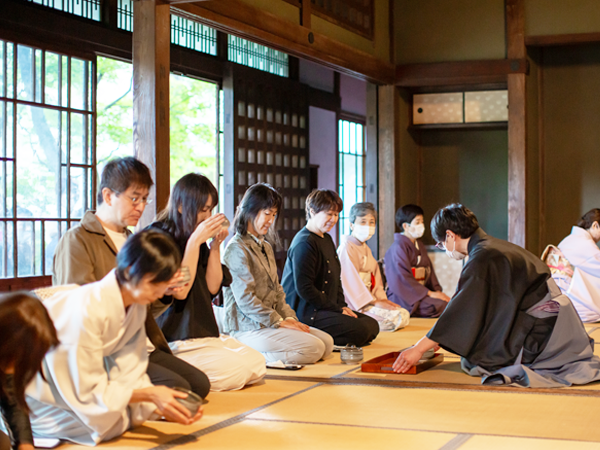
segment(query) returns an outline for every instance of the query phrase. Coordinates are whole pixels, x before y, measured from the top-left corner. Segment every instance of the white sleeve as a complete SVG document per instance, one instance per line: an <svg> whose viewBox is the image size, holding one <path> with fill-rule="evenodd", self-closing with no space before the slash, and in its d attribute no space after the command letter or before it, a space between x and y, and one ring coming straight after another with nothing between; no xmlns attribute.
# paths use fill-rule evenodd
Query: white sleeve
<svg viewBox="0 0 600 450"><path fill-rule="evenodd" d="M349 246L342 244L338 249L338 255L341 267L341 275L342 285L346 302L352 310L358 311L374 300L373 296L361 278L357 266L358 262L354 261L350 253Z"/></svg>
<svg viewBox="0 0 600 450"><path fill-rule="evenodd" d="M69 409L90 432L92 439L97 442L120 435L133 425L130 416L135 417L137 422L150 416L156 407L150 408L148 404L129 405L133 390L151 385L148 377L145 373L147 368L147 353L145 347L145 333L143 327L143 320L135 322L140 324L140 328L128 342L114 354L104 357L103 332L102 320L88 316L83 319L79 325L70 327L69 335L57 348L46 356L47 378L53 389L58 406Z"/></svg>

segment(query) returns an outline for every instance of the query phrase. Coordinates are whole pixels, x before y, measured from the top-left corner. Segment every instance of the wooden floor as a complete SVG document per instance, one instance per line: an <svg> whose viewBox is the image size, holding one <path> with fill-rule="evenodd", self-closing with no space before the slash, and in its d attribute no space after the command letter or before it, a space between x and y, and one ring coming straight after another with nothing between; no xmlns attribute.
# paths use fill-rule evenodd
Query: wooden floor
<svg viewBox="0 0 600 450"><path fill-rule="evenodd" d="M306 449L347 450L352 449L393 448L426 450L565 449L571 450L600 449L600 427L596 426L600 413L600 382L581 387L537 390L508 387L482 387L478 378L469 377L460 370L459 359L454 355L447 354L443 363L419 375L364 374L359 371L359 365L343 365L335 352L328 360L295 372L269 369L266 379L259 384L234 392L211 393L205 406L205 417L196 424L187 427L163 422L147 422L144 426L126 433L123 437L99 446L116 449L242 449L247 450ZM372 345L364 348L365 359L409 346L425 334L435 321L424 319L413 319L410 326L395 333L382 333ZM600 341L600 327L597 323L586 326L591 336ZM60 450L85 448L64 443Z"/></svg>

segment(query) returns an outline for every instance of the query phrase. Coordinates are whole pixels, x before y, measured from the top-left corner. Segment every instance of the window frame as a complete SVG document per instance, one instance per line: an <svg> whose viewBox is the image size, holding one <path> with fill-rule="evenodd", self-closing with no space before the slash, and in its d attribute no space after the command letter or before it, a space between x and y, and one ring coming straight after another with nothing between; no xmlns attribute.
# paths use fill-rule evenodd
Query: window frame
<svg viewBox="0 0 600 450"><path fill-rule="evenodd" d="M367 193L366 176L366 167L367 145L366 133L367 125L366 117L361 115L355 114L348 112L342 111L337 114L336 133L337 146L336 157L337 171L336 182L338 195L344 202L344 209L346 209L346 201L343 197L343 188L344 184L340 183L341 179L340 176L344 168L340 166L340 155L345 154L341 151L341 141L340 128L342 121L362 125L362 155L355 155L361 157L363 162L362 167L362 201L365 202ZM343 230L343 222L346 218L341 210L337 227L337 232L338 242L341 242L341 237L344 235ZM358 185L356 191L358 193Z"/></svg>
<svg viewBox="0 0 600 450"><path fill-rule="evenodd" d="M42 46L0 36L0 44L3 48L3 55L6 55L7 44L13 45L12 62L12 97L5 91L0 92L0 98L5 114L12 108L12 138L11 147L12 157L8 157L8 141L3 142L7 148L7 156L0 156L0 163L3 167L3 173L8 175L6 167L12 163L12 213L3 213L0 222L4 224L3 251L0 255L3 269L0 273L0 290L12 290L18 287L29 286L30 282L24 280L34 280L33 285L37 283L50 284L50 275L46 270L46 222L57 223L58 241L74 223L79 222L83 216L73 218L71 206L71 168L80 168L84 170L85 185L91 184L86 191L83 210L96 209L95 187L96 183L96 56L86 52L74 52L52 45ZM59 112L60 139L65 139L65 161L62 156L63 146L59 141L59 152L61 176L60 201L64 194L66 201L65 218L59 201L59 212L56 217L18 217L18 171L19 165L17 112L20 105ZM60 105L63 101L61 89L63 84L59 80L59 106L45 102L45 74L47 53L57 54L60 61L67 57L66 106ZM34 67L33 82L34 87L33 100L20 99L16 91L17 87L19 47L31 48L33 65L35 65L37 51L41 53L41 66L40 85L38 86ZM19 223L32 223L32 263L33 275L19 275L19 238L18 227ZM89 64L85 69L83 98L85 103L83 109L74 108L71 103L71 61L74 57ZM86 163L71 163L71 117L73 113L81 115L83 120L85 157ZM36 239L41 239L39 268L42 274L36 274L38 264L36 260ZM9 75L7 59L5 56L0 62L3 66L3 73ZM9 224L12 224L12 250L8 245ZM8 133L8 123L6 115L0 125ZM66 131L62 127L63 114L66 114ZM12 267L9 272L9 253L12 253ZM67 173L62 187L62 170ZM39 223L39 237L36 224ZM41 90L38 96L36 88ZM3 202L8 198L4 195ZM9 183L6 177L4 183Z"/></svg>

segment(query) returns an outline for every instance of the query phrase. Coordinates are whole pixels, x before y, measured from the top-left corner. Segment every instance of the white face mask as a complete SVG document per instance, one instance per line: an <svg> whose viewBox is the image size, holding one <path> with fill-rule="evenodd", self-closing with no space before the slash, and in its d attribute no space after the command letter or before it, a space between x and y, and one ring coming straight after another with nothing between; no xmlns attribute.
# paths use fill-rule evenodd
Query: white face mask
<svg viewBox="0 0 600 450"><path fill-rule="evenodd" d="M467 255L464 254L457 251L456 250L456 241L454 241L454 249L451 251L446 248L445 251L448 257L455 260L459 261L465 259Z"/></svg>
<svg viewBox="0 0 600 450"><path fill-rule="evenodd" d="M419 225L410 226L406 232L408 234L414 239L418 239L422 237L424 233L425 229L425 225L423 224L417 224Z"/></svg>
<svg viewBox="0 0 600 450"><path fill-rule="evenodd" d="M375 233L376 226L360 225L354 225L353 227L352 234L355 238L364 243L372 237Z"/></svg>

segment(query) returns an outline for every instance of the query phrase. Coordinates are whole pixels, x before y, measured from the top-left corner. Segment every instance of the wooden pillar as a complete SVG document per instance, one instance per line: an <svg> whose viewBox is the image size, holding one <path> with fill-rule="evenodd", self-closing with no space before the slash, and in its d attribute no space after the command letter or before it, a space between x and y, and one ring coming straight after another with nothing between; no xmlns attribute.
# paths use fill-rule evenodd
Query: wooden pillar
<svg viewBox="0 0 600 450"><path fill-rule="evenodd" d="M526 73L508 74L508 99L509 107L508 130L508 187L509 191L508 206L508 240L525 248L527 239L526 232L526 154L527 150L526 117ZM523 0L506 0L507 46L507 58L526 58L524 14L524 7Z"/></svg>
<svg viewBox="0 0 600 450"><path fill-rule="evenodd" d="M395 195L395 177L396 173L395 166L396 125L397 111L395 86L391 85L378 86L378 125L379 147L378 151L379 187L379 257L383 256L394 241L396 200Z"/></svg>
<svg viewBox="0 0 600 450"><path fill-rule="evenodd" d="M166 206L169 197L170 185L169 86L170 64L170 5L160 3L156 0L134 0L133 57L134 83L134 99L133 103L134 123L133 127L135 156L149 167L155 184L149 197L155 200L147 207L137 227L144 227L150 223L158 212Z"/></svg>
<svg viewBox="0 0 600 450"><path fill-rule="evenodd" d="M375 84L367 83L367 104L366 133L366 151L365 172L366 190L365 201L373 203L378 211L382 210L379 205L378 146L378 88ZM378 228L376 233L367 243L376 259L384 256L379 254L379 236L380 228Z"/></svg>

